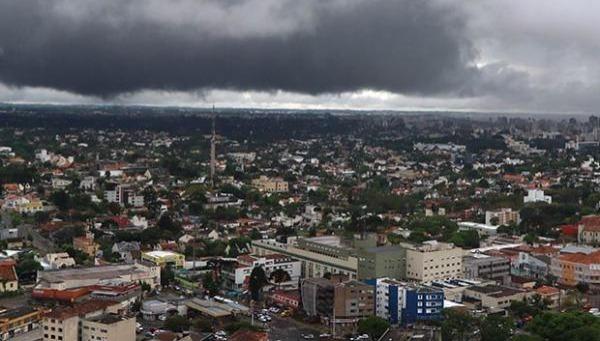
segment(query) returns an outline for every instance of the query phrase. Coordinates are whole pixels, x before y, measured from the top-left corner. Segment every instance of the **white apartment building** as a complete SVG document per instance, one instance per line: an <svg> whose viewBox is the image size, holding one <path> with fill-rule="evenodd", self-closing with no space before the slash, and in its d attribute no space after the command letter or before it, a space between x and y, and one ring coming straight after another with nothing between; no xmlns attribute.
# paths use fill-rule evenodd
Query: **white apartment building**
<svg viewBox="0 0 600 341"><path fill-rule="evenodd" d="M281 254L270 254L260 257L256 256L244 255L237 257L237 264L232 272L225 270L222 272L227 273L230 289L237 290L242 289L254 268L259 266L263 268L268 278L275 270L280 269L285 271L290 275L290 280L280 284L283 285L288 285L297 286L298 281L301 277L301 262L289 256Z"/></svg>
<svg viewBox="0 0 600 341"><path fill-rule="evenodd" d="M462 259L464 251L450 243L441 243L434 241L428 241L418 246L408 246L406 256L407 261L406 268L406 274L407 278L420 281L426 281L439 280L462 277Z"/></svg>
<svg viewBox="0 0 600 341"><path fill-rule="evenodd" d="M527 194L528 195L524 197L524 203L543 202L550 204L552 203L552 197L550 196L545 195L543 190L537 189L529 189Z"/></svg>

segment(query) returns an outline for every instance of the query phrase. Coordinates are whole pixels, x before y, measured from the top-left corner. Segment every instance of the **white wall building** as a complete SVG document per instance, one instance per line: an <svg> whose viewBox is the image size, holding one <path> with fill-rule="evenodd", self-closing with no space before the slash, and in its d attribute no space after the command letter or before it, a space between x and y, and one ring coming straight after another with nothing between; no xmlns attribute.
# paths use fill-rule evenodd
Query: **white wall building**
<svg viewBox="0 0 600 341"><path fill-rule="evenodd" d="M537 189L529 189L527 194L528 195L524 197L524 203L543 202L550 204L552 203L552 199L551 196L549 196L545 195L543 190Z"/></svg>

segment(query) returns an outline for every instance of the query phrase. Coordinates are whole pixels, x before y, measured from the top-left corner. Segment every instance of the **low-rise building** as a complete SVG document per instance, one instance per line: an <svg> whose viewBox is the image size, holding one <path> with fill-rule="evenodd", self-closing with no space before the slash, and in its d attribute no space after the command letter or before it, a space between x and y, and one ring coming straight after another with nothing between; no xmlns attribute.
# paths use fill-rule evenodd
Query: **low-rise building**
<svg viewBox="0 0 600 341"><path fill-rule="evenodd" d="M168 265L173 266L176 268L183 268L185 261L185 256L181 254L171 251L150 251L142 253L141 259L149 262L160 267L164 267Z"/></svg>
<svg viewBox="0 0 600 341"><path fill-rule="evenodd" d="M128 341L136 339L136 321L135 317L126 317L115 314L104 314L102 315L81 320L81 336L80 340L85 341L96 341L100 340L121 341Z"/></svg>
<svg viewBox="0 0 600 341"><path fill-rule="evenodd" d="M238 256L236 262L227 266L223 266L222 272L226 280L225 286L230 290L241 290L246 287L252 270L256 267L262 267L269 279L276 270L285 271L290 279L277 283L280 286L290 286L297 287L297 283L301 276L301 262L291 257L280 254L271 254L260 257L256 256L244 255Z"/></svg>
<svg viewBox="0 0 600 341"><path fill-rule="evenodd" d="M0 261L0 293L13 292L17 291L19 289L17 273L16 274L15 265L16 264L11 258L6 260Z"/></svg>
<svg viewBox="0 0 600 341"><path fill-rule="evenodd" d="M485 286L472 286L465 289L463 295L463 301L473 301L478 308L491 309L504 309L510 306L511 301L521 301L532 295L530 291L502 286L494 285L489 285Z"/></svg>
<svg viewBox="0 0 600 341"><path fill-rule="evenodd" d="M258 178L251 181L252 186L258 189L259 191L269 193L273 193L288 192L288 182L283 180L282 178L270 178L266 176L262 175Z"/></svg>
<svg viewBox="0 0 600 341"><path fill-rule="evenodd" d="M511 264L509 259L504 257L490 256L479 253L475 253L470 255L463 257L463 270L465 278L472 279L480 278L493 280L500 284L509 284Z"/></svg>
<svg viewBox="0 0 600 341"><path fill-rule="evenodd" d="M52 289L63 290L101 284L104 282L112 280L118 280L137 283L141 281L148 284L153 288L160 284L160 267L152 264L144 263L137 263L133 264L126 264L110 265L80 268L73 268L54 270L38 271L36 289Z"/></svg>
<svg viewBox="0 0 600 341"><path fill-rule="evenodd" d="M545 195L544 191L539 189L528 189L527 195L525 196L523 200L525 204L530 203L540 202L544 202L550 204L552 203L552 197L547 195Z"/></svg>
<svg viewBox="0 0 600 341"><path fill-rule="evenodd" d="M564 253L556 257L552 258L551 262L550 273L557 278L557 282L562 285L570 286L574 286L580 283L586 283L590 285L590 287L595 289L600 288L600 249L589 253Z"/></svg>
<svg viewBox="0 0 600 341"><path fill-rule="evenodd" d="M48 270L53 269L61 269L75 266L76 264L75 260L71 257L65 252L60 253L49 253L45 255L42 259L41 263L44 268Z"/></svg>
<svg viewBox="0 0 600 341"><path fill-rule="evenodd" d="M43 309L39 309L28 306L22 306L14 309L0 308L0 340L8 340L33 330L39 328L42 316L46 311Z"/></svg>

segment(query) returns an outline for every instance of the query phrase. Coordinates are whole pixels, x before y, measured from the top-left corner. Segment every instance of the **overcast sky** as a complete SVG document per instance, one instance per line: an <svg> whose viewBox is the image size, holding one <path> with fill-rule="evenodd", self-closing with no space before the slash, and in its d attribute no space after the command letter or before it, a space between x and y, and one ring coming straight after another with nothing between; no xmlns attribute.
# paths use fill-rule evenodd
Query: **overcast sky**
<svg viewBox="0 0 600 341"><path fill-rule="evenodd" d="M442 109L536 112L597 112L600 105L600 1L493 0L301 0L0 0L0 102L33 103L104 103L197 106L287 108L323 108L425 110Z"/></svg>

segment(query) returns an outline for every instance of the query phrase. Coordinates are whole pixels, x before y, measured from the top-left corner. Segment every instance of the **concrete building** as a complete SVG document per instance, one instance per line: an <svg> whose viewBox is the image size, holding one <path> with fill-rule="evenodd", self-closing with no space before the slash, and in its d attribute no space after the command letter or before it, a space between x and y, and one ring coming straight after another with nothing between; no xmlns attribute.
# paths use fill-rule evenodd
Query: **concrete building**
<svg viewBox="0 0 600 341"><path fill-rule="evenodd" d="M358 270L358 259L351 248L346 247L342 245L339 237L331 236L326 237L304 238L288 238L288 243L282 243L273 239L255 240L252 241L252 253L260 256L277 253L285 255L300 260L302 269L302 276L306 278L318 277L322 277L326 274L342 274L348 276L349 279L356 279Z"/></svg>
<svg viewBox="0 0 600 341"><path fill-rule="evenodd" d="M270 178L266 176L262 175L258 178L251 181L252 186L258 189L259 191L269 193L273 193L288 192L288 182L283 180L282 178Z"/></svg>
<svg viewBox="0 0 600 341"><path fill-rule="evenodd" d="M43 341L77 341L82 340L83 335L82 328L84 320L96 318L105 314L116 313L119 311L120 305L114 302L103 300L93 300L71 306L58 308L45 315L42 320L43 336ZM135 322L133 325L133 332L135 335ZM130 339L117 339L120 340L132 340ZM101 340L113 340L107 338ZM84 339L87 341L92 339ZM124 334L129 336L129 333Z"/></svg>
<svg viewBox="0 0 600 341"><path fill-rule="evenodd" d="M223 266L222 273L225 278L225 286L230 290L242 290L247 284L251 273L254 268L259 266L263 268L268 278L277 270L284 270L289 276L290 280L277 284L280 286L286 286L297 287L298 281L301 277L301 262L291 257L280 254L271 254L260 257L245 255L237 256L237 261L229 266Z"/></svg>
<svg viewBox="0 0 600 341"><path fill-rule="evenodd" d="M0 340L8 340L39 328L42 316L45 311L42 309L37 309L30 306L23 306L18 308L10 309L0 308Z"/></svg>
<svg viewBox="0 0 600 341"><path fill-rule="evenodd" d="M371 284L375 286L375 312L376 316L383 318L392 324L412 324L418 321L435 320L441 319L444 305L444 291L440 288L405 283L395 280L386 278L367 281Z"/></svg>
<svg viewBox="0 0 600 341"><path fill-rule="evenodd" d="M485 211L485 224L490 225L497 226L501 225L520 224L520 215L518 211L514 211L510 208L500 208L502 209L491 211Z"/></svg>
<svg viewBox="0 0 600 341"><path fill-rule="evenodd" d="M438 279L446 279L462 277L462 259L464 251L450 243L440 243L433 241L429 241L419 245L402 244L407 248L406 253L406 278L419 281L430 281Z"/></svg>
<svg viewBox="0 0 600 341"><path fill-rule="evenodd" d="M400 246L384 246L382 247L375 247L358 250L358 278L362 280L367 279L381 278L385 277L392 278L406 278L406 252L407 248Z"/></svg>
<svg viewBox="0 0 600 341"><path fill-rule="evenodd" d="M323 316L328 317L333 314L334 294L334 286L332 282L324 278L307 278L302 281L301 288L302 305L305 312L308 316Z"/></svg>
<svg viewBox="0 0 600 341"><path fill-rule="evenodd" d="M466 301L471 301L480 309L504 309L510 306L511 301L521 301L534 294L532 292L521 289L512 288L503 286L493 285L488 285L486 286L472 286L465 289L463 295L463 303Z"/></svg>
<svg viewBox="0 0 600 341"><path fill-rule="evenodd" d="M334 303L333 308L335 320L331 321L337 325L353 325L363 318L374 315L374 290L373 286L367 284L356 280L351 280L335 284L334 289Z"/></svg>
<svg viewBox="0 0 600 341"><path fill-rule="evenodd" d="M552 197L550 196L545 195L543 190L537 189L529 189L527 195L525 196L523 200L525 204L530 203L540 202L544 202L550 204L552 203Z"/></svg>
<svg viewBox="0 0 600 341"><path fill-rule="evenodd" d="M510 272L511 264L510 259L502 257L491 256L479 253L476 253L463 257L463 272L466 279L475 279L479 278L493 280L500 284L507 284L510 280Z"/></svg>
<svg viewBox="0 0 600 341"><path fill-rule="evenodd" d="M591 288L597 289L600 288L600 249L589 253L574 253L562 254L557 257L552 258L550 270L551 274L557 278L558 283L567 286L574 286L581 282L589 284Z"/></svg>
<svg viewBox="0 0 600 341"><path fill-rule="evenodd" d="M136 339L136 321L135 317L125 317L115 314L106 314L81 320L81 341L96 341L100 340L121 341L128 341Z"/></svg>
<svg viewBox="0 0 600 341"><path fill-rule="evenodd" d="M141 259L149 262L155 265L162 267L169 265L173 266L176 268L183 268L185 261L185 256L181 254L175 252L169 251L151 251L147 252L142 252Z"/></svg>
<svg viewBox="0 0 600 341"><path fill-rule="evenodd" d="M512 271L513 273L522 277L533 279L546 279L550 271L551 264L552 258L547 255L535 255L525 252L519 252L518 258L516 260L513 265Z"/></svg>
<svg viewBox="0 0 600 341"><path fill-rule="evenodd" d="M100 284L110 280L119 280L127 282L144 282L148 284L153 288L160 284L160 267L152 264L144 263L137 263L133 264L124 264L101 266L82 268L73 268L56 270L38 271L37 285L35 289L52 289L63 290Z"/></svg>

